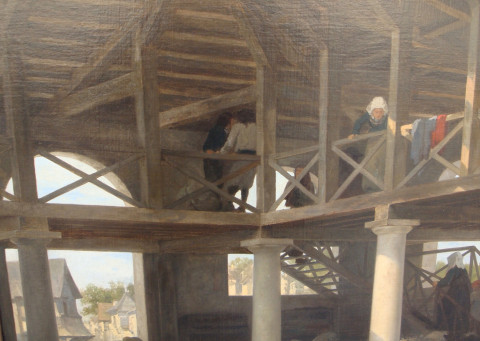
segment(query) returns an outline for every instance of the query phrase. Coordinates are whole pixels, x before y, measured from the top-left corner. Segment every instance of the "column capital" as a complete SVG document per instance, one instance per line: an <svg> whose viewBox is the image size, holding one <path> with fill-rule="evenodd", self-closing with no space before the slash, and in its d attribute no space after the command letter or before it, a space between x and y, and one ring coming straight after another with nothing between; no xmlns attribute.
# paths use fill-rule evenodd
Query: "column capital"
<svg viewBox="0 0 480 341"><path fill-rule="evenodd" d="M411 231L413 227L420 225L420 221L415 219L389 219L385 219L377 220L365 223L365 228L370 229L377 235L390 234L406 234Z"/></svg>
<svg viewBox="0 0 480 341"><path fill-rule="evenodd" d="M272 249L278 249L279 252L289 245L293 245L293 239L279 238L255 238L257 239L252 239L241 241L241 246L248 249L254 253L258 251L267 248Z"/></svg>
<svg viewBox="0 0 480 341"><path fill-rule="evenodd" d="M46 246L52 239L56 239L61 238L61 232L39 231L35 231L31 230L27 231L23 230L17 230L15 231L10 231L8 236L11 241L18 246L23 245L33 245Z"/></svg>

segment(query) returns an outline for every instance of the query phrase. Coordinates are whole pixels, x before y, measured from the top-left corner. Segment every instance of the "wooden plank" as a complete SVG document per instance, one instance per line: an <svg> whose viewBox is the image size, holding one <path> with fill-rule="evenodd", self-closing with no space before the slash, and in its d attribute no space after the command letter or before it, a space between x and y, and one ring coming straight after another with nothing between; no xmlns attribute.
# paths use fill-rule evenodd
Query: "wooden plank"
<svg viewBox="0 0 480 341"><path fill-rule="evenodd" d="M305 147L284 152L278 153L275 154L274 159L277 160L287 158L304 154L307 154L313 152L318 151L319 147L316 145L312 145L314 146Z"/></svg>
<svg viewBox="0 0 480 341"><path fill-rule="evenodd" d="M107 68L121 55L121 51L130 43L132 35L140 24L140 21L136 18L132 18L124 26L117 29L115 34L111 36L103 48L96 50L94 54L90 57L89 61L81 67L74 70L72 77L72 81L65 87L59 90L55 96L57 102L66 97L85 81L91 77L100 77ZM54 103L53 107L57 106Z"/></svg>
<svg viewBox="0 0 480 341"><path fill-rule="evenodd" d="M461 160L461 170L464 175L473 173L478 165L479 157L474 153L478 152L475 144L479 138L478 132L473 131L479 129L479 121L477 111L479 107L480 81L479 82L480 70L478 63L478 58L480 45L479 41L480 19L480 4L475 1L470 1L471 7L472 19L470 23L470 30L468 56L467 74L465 100L465 110L464 123L462 135Z"/></svg>
<svg viewBox="0 0 480 341"><path fill-rule="evenodd" d="M256 126L257 130L256 143L256 152L260 157L260 164L257 170L257 175L256 179L257 187L257 207L260 212L267 212L275 202L276 190L276 176L275 171L268 163L269 158L275 154L276 148L276 137L277 93L274 70L265 66L257 66L257 86L256 91L257 95L256 112Z"/></svg>
<svg viewBox="0 0 480 341"><path fill-rule="evenodd" d="M264 50L257 37L254 31L247 15L243 7L241 2L237 0L232 7L233 14L237 21L239 27L239 31L241 35L245 40L251 54L256 62L257 66L268 66L268 60L265 54Z"/></svg>
<svg viewBox="0 0 480 341"><path fill-rule="evenodd" d="M463 28L467 25L467 21L459 20L441 27L431 31L423 35L424 38L428 39L432 39L456 30L459 30Z"/></svg>
<svg viewBox="0 0 480 341"><path fill-rule="evenodd" d="M129 73L109 81L75 92L64 98L59 102L55 110L58 113L68 116L72 116L93 108L97 106L109 103L134 95L135 85L132 79L132 74Z"/></svg>
<svg viewBox="0 0 480 341"><path fill-rule="evenodd" d="M160 119L158 114L159 109L158 85L156 76L157 64L156 50L152 47L145 47L141 38L141 32L137 31L135 37L132 60L133 60L134 75L133 80L135 92L135 110L137 126L138 142L145 152L145 159L140 165L140 186L141 200L147 207L156 208L160 208L163 206L162 187L162 177L160 137L160 132L159 125Z"/></svg>
<svg viewBox="0 0 480 341"><path fill-rule="evenodd" d="M202 119L209 115L219 111L244 104L249 104L255 101L256 95L254 86L248 87L222 95L217 96L201 101L166 111L160 113L160 128L169 128L179 124L183 124Z"/></svg>
<svg viewBox="0 0 480 341"><path fill-rule="evenodd" d="M470 22L470 16L466 13L462 11L448 5L440 0L423 0L427 3L441 11L455 18L468 22Z"/></svg>
<svg viewBox="0 0 480 341"><path fill-rule="evenodd" d="M172 13L173 7L167 7L166 5L169 1L161 0L150 0L146 3L147 5L144 11L144 18L143 22L141 26L141 36L136 38L139 44L143 46L151 45L155 42L154 40L159 38L163 33L167 27L171 24L170 20Z"/></svg>
<svg viewBox="0 0 480 341"><path fill-rule="evenodd" d="M195 10L180 9L176 9L175 12L176 15L183 16L187 17L191 19L200 18L209 19L216 22L219 21L224 21L231 24L236 22L235 16L231 15L214 12L201 11Z"/></svg>
<svg viewBox="0 0 480 341"><path fill-rule="evenodd" d="M85 205L57 204L41 204L0 201L0 217L16 216L50 218L72 220L120 222L152 223L173 225L178 224L208 225L217 226L258 226L259 222L259 216L251 214L243 214L223 212L217 212L214 214L208 212L177 210L165 210L167 209L156 210L144 208Z"/></svg>
<svg viewBox="0 0 480 341"><path fill-rule="evenodd" d="M246 231L233 231L226 233L208 236L192 238L175 239L168 241L159 241L159 253L181 253L183 252L190 253L192 249L203 252L209 252L216 253L217 249L225 250L226 249L239 249L241 241L257 238L259 231L257 230L250 230ZM245 249L245 253L249 252Z"/></svg>
<svg viewBox="0 0 480 341"><path fill-rule="evenodd" d="M421 220L422 224L456 224L454 223L463 224L480 224L480 213L477 207L469 206L461 206L433 205L421 205L410 204L406 205L396 205L391 208L397 217L404 219L417 219ZM456 231L451 231L453 235Z"/></svg>
<svg viewBox="0 0 480 341"><path fill-rule="evenodd" d="M261 225L279 224L317 217L368 210L380 205L387 204L407 203L414 201L430 199L440 196L444 196L455 193L461 193L471 191L475 191L480 189L480 175L476 174L451 180L443 181L440 183L431 183L388 191L377 192L328 202L327 204L313 205L292 210L285 210L267 213L261 215Z"/></svg>
<svg viewBox="0 0 480 341"><path fill-rule="evenodd" d="M256 67L256 62L249 60L235 59L227 58L211 55L194 54L178 52L169 50L162 49L158 51L158 55L161 56L180 59L219 64L231 65L243 67L248 67L252 68Z"/></svg>
<svg viewBox="0 0 480 341"><path fill-rule="evenodd" d="M223 160L238 161L256 161L261 159L258 155L240 154L233 153L231 154L210 154L202 152L186 151L176 151L163 149L162 151L163 155L175 156L180 157L188 158L207 159Z"/></svg>
<svg viewBox="0 0 480 341"><path fill-rule="evenodd" d="M1 50L0 55L2 62L1 67L2 71L3 93L4 107L6 118L6 124L8 133L12 138L13 153L12 154L12 171L13 187L15 196L24 201L33 202L37 200L36 181L32 147L27 134L29 130L29 117L26 103L25 102L25 92L23 86L25 80L20 56L22 55L18 48L18 44L14 44L11 39L9 29L10 21L16 8L19 3L14 0L8 2L4 10L0 28L0 32Z"/></svg>
<svg viewBox="0 0 480 341"><path fill-rule="evenodd" d="M221 45L225 46L242 47L248 47L247 43L243 40L233 38L229 38L214 36L210 36L198 34L178 32L174 31L167 31L162 34L162 39L176 40L180 40L186 42L195 42L204 44Z"/></svg>
<svg viewBox="0 0 480 341"><path fill-rule="evenodd" d="M153 253L158 253L160 249L157 240L139 239L130 239L108 238L101 237L93 238L87 238L75 239L62 237L64 238L53 239L48 245L48 249L86 251L98 251L121 252Z"/></svg>
<svg viewBox="0 0 480 341"><path fill-rule="evenodd" d="M184 73L178 72L164 71L160 70L157 74L162 77L181 79L194 80L208 82L214 82L230 84L237 85L244 85L253 84L255 81L244 79L238 78L234 78L218 76L213 76L206 74L202 74Z"/></svg>

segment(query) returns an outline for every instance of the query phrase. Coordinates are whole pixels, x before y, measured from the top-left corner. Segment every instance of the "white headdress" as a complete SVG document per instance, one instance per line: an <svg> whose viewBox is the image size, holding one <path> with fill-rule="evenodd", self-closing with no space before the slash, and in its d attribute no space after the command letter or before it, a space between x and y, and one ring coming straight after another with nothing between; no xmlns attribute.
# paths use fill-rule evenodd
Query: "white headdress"
<svg viewBox="0 0 480 341"><path fill-rule="evenodd" d="M460 252L457 251L452 254L447 258L448 262L448 270L449 270L456 266L459 268L464 269L465 267L463 263L463 257Z"/></svg>
<svg viewBox="0 0 480 341"><path fill-rule="evenodd" d="M384 115L388 114L388 105L386 101L383 97L374 97L367 107L366 110L370 115L374 109L380 108L384 110Z"/></svg>

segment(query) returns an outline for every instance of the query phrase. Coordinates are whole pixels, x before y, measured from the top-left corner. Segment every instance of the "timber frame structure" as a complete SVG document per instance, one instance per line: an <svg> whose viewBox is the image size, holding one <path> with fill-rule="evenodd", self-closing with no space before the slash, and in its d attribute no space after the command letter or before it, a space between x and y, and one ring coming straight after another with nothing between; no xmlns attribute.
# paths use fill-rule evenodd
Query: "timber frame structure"
<svg viewBox="0 0 480 341"><path fill-rule="evenodd" d="M480 240L480 127L479 2L475 0L299 0L203 0L47 0L33 1L3 0L0 9L1 64L0 111L0 229L1 248L18 247L25 268L46 266L40 260L48 249L123 251L142 253L146 292L148 340L179 340L177 305L171 267L177 254L219 255L254 252L259 246L248 240L277 240L299 249L363 290L371 290L371 280L350 269L334 256L329 246L355 242L376 242L379 226L416 226L406 236L408 245L445 240ZM221 112L255 108L257 127L257 155L213 155L200 152L206 133ZM449 132L416 166L409 159L411 123L416 119L446 114ZM42 156L77 175L81 179L42 197L37 196L34 156ZM373 96L385 96L390 108L386 131L347 139L353 124ZM91 206L49 203L52 199L90 182L124 201L128 207ZM217 185L256 167L256 206L233 197ZM199 171L204 158L219 158L226 162L249 161L248 166L211 184ZM248 213L199 211L187 203L211 191L245 208ZM376 141L376 149L385 146L385 175L380 179L365 168L372 154L357 159L350 154L352 148L363 149L368 140ZM276 209L295 186L315 203L286 211ZM98 169L89 175L61 159L61 155L79 158ZM355 180L365 176L379 188L367 194L355 192ZM299 181L308 173L315 175L316 194L310 193ZM5 340L11 340L10 316L3 312L0 326ZM276 177L287 177L289 184L281 196L276 197ZM296 180L286 169L299 166L305 168ZM55 340L55 335L46 330L38 340ZM455 175L443 182L438 179L447 170ZM42 326L28 319L32 329L42 333ZM97 179L107 175L115 189ZM5 190L10 177L13 181L13 194ZM33 305L51 304L32 300Z"/></svg>

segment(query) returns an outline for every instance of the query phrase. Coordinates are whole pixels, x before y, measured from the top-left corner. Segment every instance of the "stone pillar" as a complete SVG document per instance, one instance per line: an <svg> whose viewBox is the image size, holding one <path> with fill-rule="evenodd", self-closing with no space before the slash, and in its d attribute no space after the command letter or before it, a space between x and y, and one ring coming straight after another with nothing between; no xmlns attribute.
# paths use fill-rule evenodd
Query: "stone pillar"
<svg viewBox="0 0 480 341"><path fill-rule="evenodd" d="M19 264L22 286L25 311L27 326L28 341L58 341L58 335L52 290L49 265L46 245L51 239L35 239L19 238L12 240L18 247Z"/></svg>
<svg viewBox="0 0 480 341"><path fill-rule="evenodd" d="M419 220L387 219L365 223L366 228L370 228L377 236L377 245L371 315L369 338L370 341L398 341L400 338L400 334L402 307L404 271L406 240L406 236L413 226L419 225Z"/></svg>
<svg viewBox="0 0 480 341"><path fill-rule="evenodd" d="M5 340L16 340L16 334L13 310L9 283L7 269L6 259L5 252L5 246L0 242L0 274L2 274L0 277L0 338L1 341L3 336Z"/></svg>
<svg viewBox="0 0 480 341"><path fill-rule="evenodd" d="M261 238L243 241L240 245L249 249L254 255L253 294L252 335L252 341L281 341L281 293L280 291L281 271L279 254L284 248L293 243L292 239L280 239Z"/></svg>
<svg viewBox="0 0 480 341"><path fill-rule="evenodd" d="M137 328L137 334L140 339L145 340L149 340L148 329L147 316L145 286L144 267L143 258L143 254L139 253L132 253L133 261L134 282L135 300L136 306Z"/></svg>

